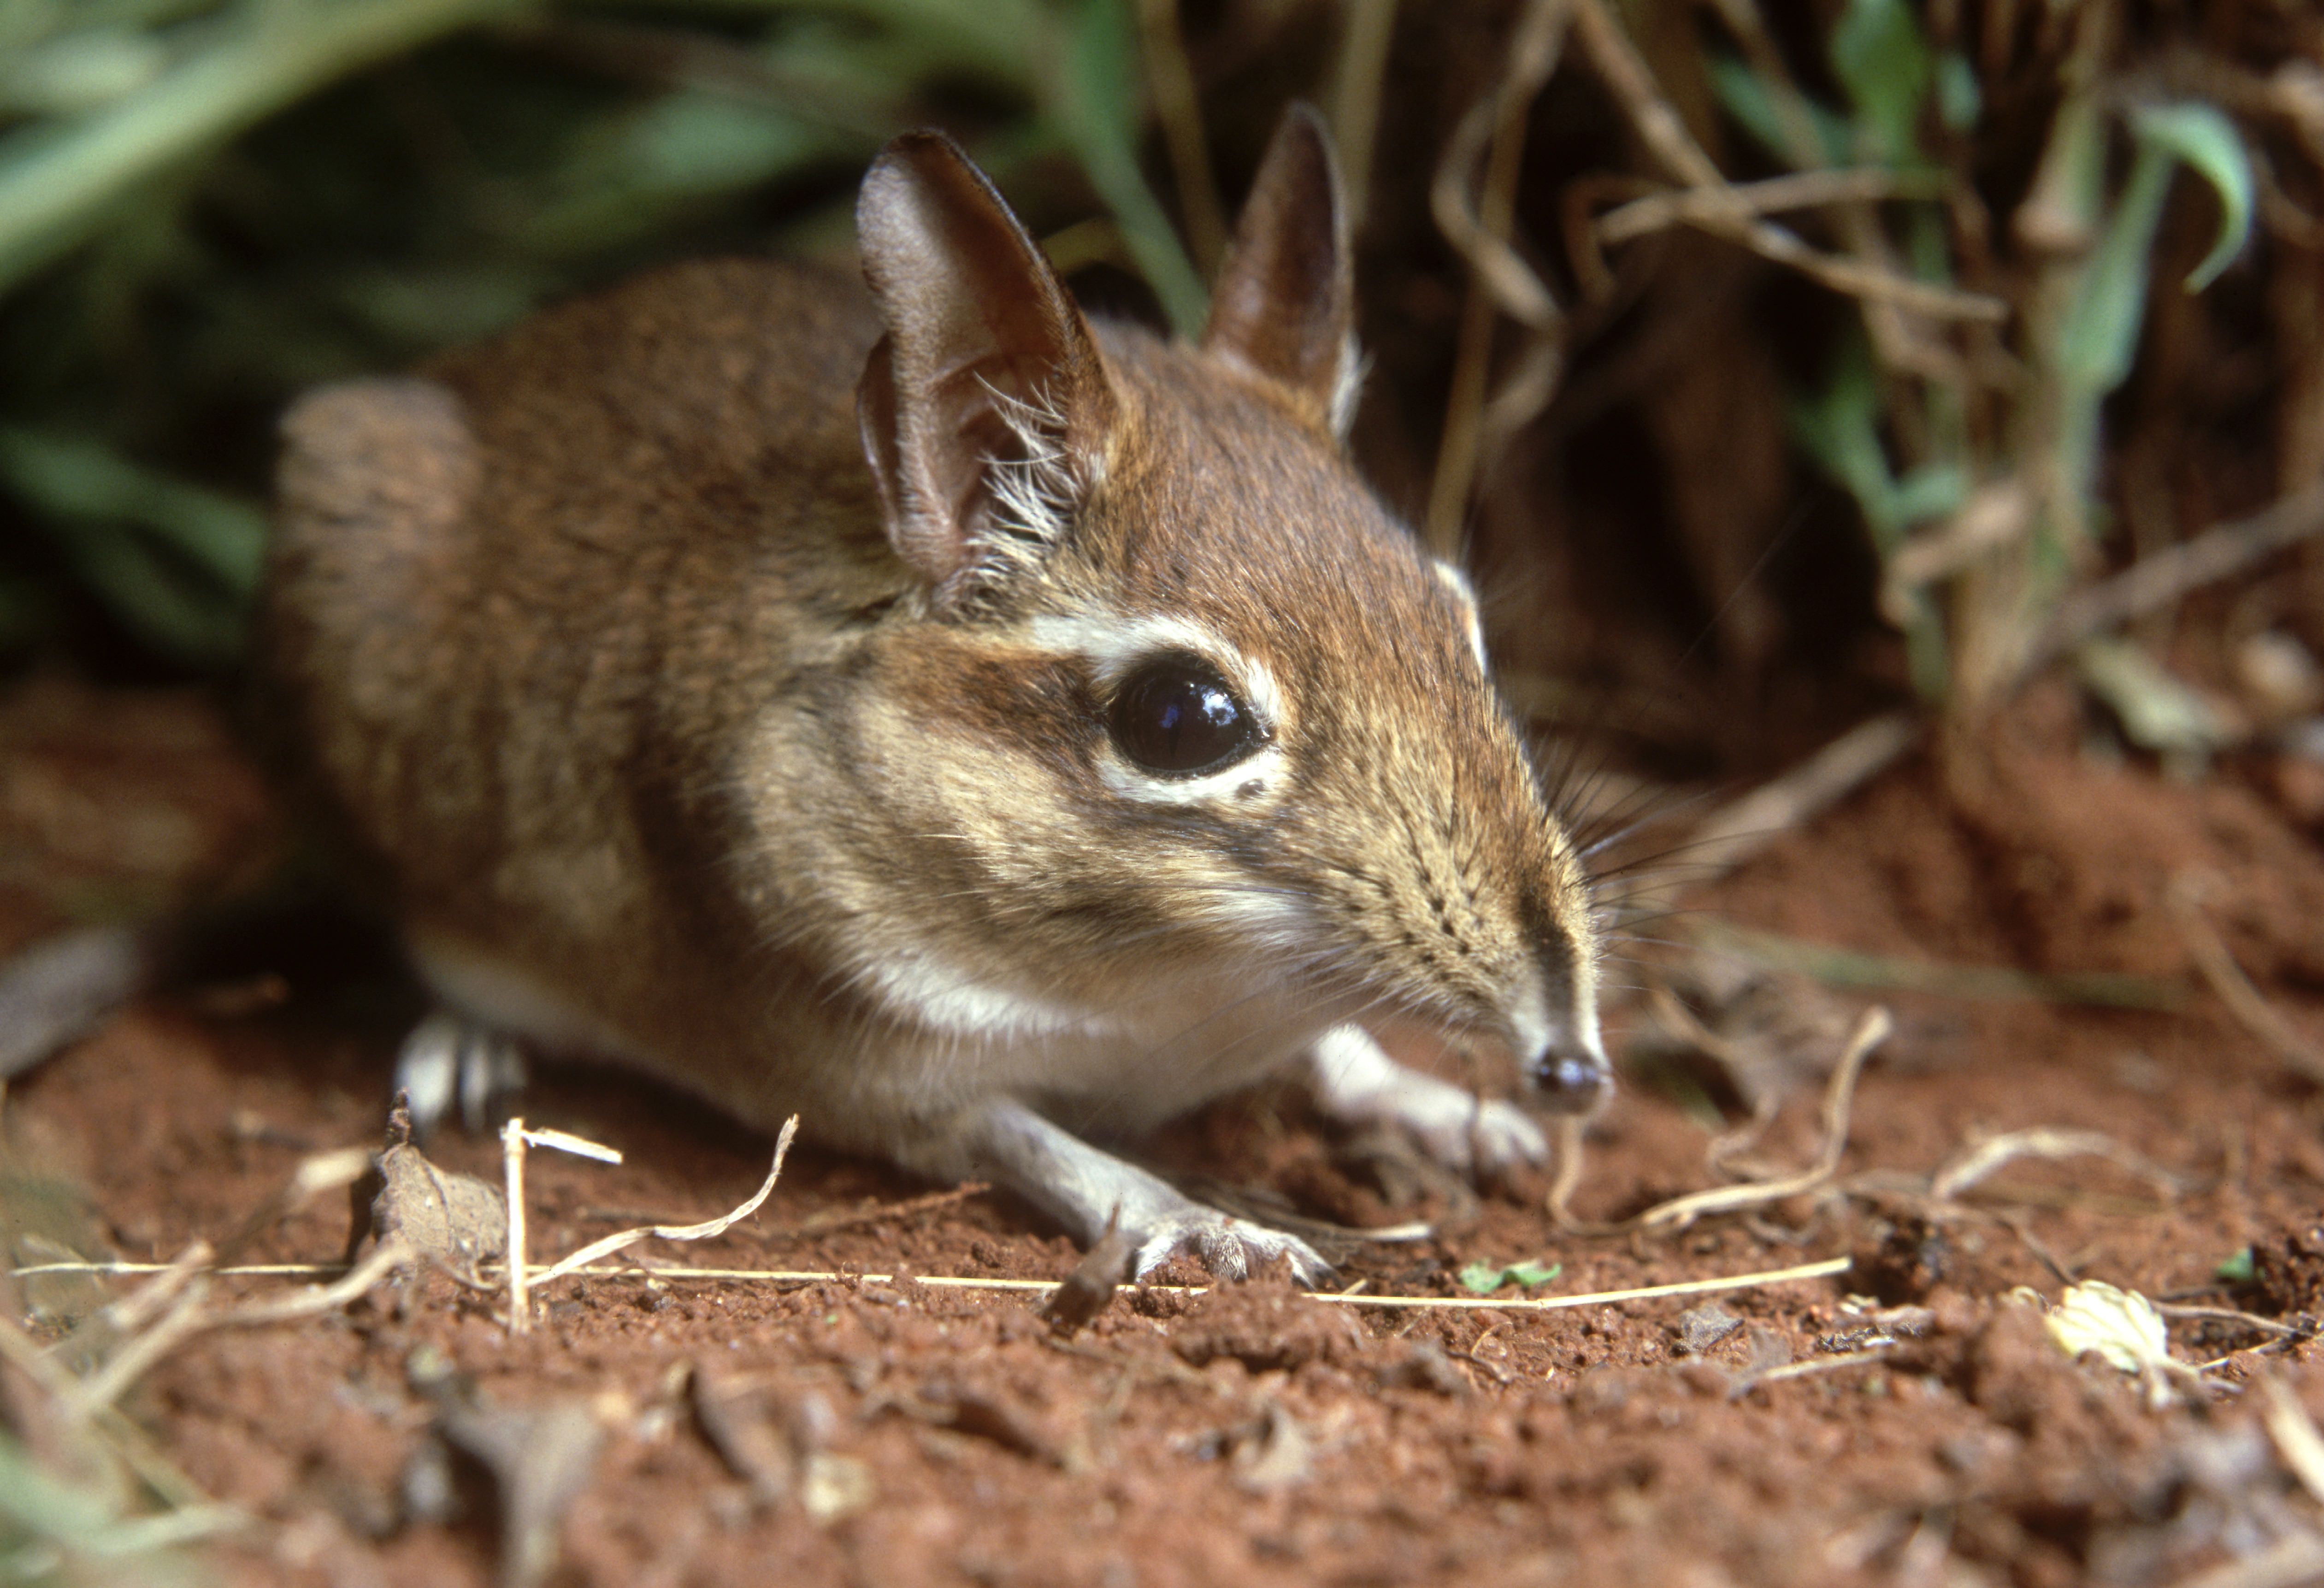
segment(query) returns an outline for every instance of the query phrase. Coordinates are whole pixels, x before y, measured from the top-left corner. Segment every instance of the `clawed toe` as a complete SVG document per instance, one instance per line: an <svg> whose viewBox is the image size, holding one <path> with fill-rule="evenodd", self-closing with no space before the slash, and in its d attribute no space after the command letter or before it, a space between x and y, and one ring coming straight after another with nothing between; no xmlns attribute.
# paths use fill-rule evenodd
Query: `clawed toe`
<svg viewBox="0 0 2324 1588"><path fill-rule="evenodd" d="M456 1107L462 1124L474 1134L486 1131L495 1113L525 1085L527 1075L522 1054L507 1036L494 1029L440 1011L422 1020L407 1038L397 1057L394 1085L407 1097L413 1127L424 1139Z"/></svg>
<svg viewBox="0 0 2324 1588"><path fill-rule="evenodd" d="M1287 1256L1297 1281L1309 1286L1328 1279L1333 1270L1314 1250L1299 1238L1207 1209L1195 1208L1148 1231L1137 1253L1136 1272L1140 1279L1180 1254L1190 1253L1199 1258L1216 1278L1239 1281Z"/></svg>

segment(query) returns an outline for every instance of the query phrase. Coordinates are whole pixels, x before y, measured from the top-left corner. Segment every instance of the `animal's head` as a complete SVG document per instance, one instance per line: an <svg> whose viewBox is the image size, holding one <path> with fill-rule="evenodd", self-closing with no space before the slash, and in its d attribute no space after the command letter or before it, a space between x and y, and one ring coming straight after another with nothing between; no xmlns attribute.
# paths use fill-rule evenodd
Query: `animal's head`
<svg viewBox="0 0 2324 1588"><path fill-rule="evenodd" d="M923 886L927 955L959 982L1073 1010L1167 996L1170 986L1293 991L1321 1023L1416 1018L1510 1043L1553 1107L1585 1110L1608 1088L1595 1009L1597 940L1580 857L1548 807L1488 677L1475 605L1461 575L1425 555L1349 466L1342 446L1357 385L1350 243L1325 131L1302 108L1277 132L1244 212L1199 346L1086 321L1030 237L984 178L941 135L914 134L893 143L865 180L857 216L865 269L890 328L862 378L859 420L891 546L918 577L903 614L912 637L884 652L886 719L866 730L863 755L884 763L905 829L940 842Z"/></svg>

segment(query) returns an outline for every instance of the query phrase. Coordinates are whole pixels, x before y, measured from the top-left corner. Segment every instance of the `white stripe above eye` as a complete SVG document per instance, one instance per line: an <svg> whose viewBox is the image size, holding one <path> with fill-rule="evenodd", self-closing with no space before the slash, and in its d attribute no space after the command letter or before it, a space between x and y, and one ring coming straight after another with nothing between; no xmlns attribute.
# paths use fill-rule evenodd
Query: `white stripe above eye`
<svg viewBox="0 0 2324 1588"><path fill-rule="evenodd" d="M1204 625L1182 618L1162 615L1122 617L1094 614L1044 614L1030 620L1030 638L1041 650L1074 654L1087 660L1102 688L1119 684L1139 663L1172 651L1190 653L1210 661L1252 711L1262 731L1273 736L1284 724L1284 700L1269 669Z"/></svg>

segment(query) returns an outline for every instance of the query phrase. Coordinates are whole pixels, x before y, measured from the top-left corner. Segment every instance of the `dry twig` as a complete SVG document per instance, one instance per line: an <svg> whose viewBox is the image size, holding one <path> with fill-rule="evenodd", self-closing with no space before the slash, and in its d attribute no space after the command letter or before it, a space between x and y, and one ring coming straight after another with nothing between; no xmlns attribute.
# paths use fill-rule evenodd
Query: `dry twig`
<svg viewBox="0 0 2324 1588"><path fill-rule="evenodd" d="M1864 1062L1892 1030L1892 1020L1885 1007L1867 1009L1848 1042L1828 1085L1823 1106L1823 1143L1815 1165L1799 1175L1690 1193L1658 1204L1628 1219L1610 1225L1579 1219L1570 1210L1570 1197L1579 1183L1582 1159L1581 1122L1562 1122L1558 1170L1548 1196L1547 1210L1557 1227L1584 1233L1610 1233L1636 1230L1682 1230L1706 1214L1746 1211L1816 1190L1832 1179L1844 1151L1855 1085Z"/></svg>
<svg viewBox="0 0 2324 1588"><path fill-rule="evenodd" d="M1562 365L1564 317L1546 286L1510 245L1527 112L1559 60L1573 0L1530 0L1517 23L1506 74L1492 94L1471 107L1452 137L1431 185L1432 212L1442 232L1470 263L1470 281L1457 341L1452 384L1425 517L1425 539L1439 557L1453 557L1476 478L1501 440L1547 403ZM1486 397L1492 335L1497 314L1506 313L1531 332L1528 348L1489 406ZM1487 157L1481 189L1471 206L1470 192L1479 155Z"/></svg>
<svg viewBox="0 0 2324 1588"><path fill-rule="evenodd" d="M1692 877L1725 872L1759 853L1779 836L1815 817L1895 762L1918 741L1922 725L1911 713L1895 712L1866 720L1784 773L1716 809L1695 828L1686 850Z"/></svg>
<svg viewBox="0 0 2324 1588"><path fill-rule="evenodd" d="M1372 157L1377 131L1381 85L1392 41L1397 6L1396 0L1350 0L1338 49L1330 108L1330 122L1341 157L1351 232L1361 228L1367 211Z"/></svg>
<svg viewBox="0 0 2324 1588"><path fill-rule="evenodd" d="M1930 198L1943 192L1943 179L1926 173L1861 168L1803 171L1718 189L1690 188L1649 195L1621 206L1596 219L1593 229L1600 244L1612 247L1680 224L1713 227L1738 211L1757 216L1841 203L1901 198Z"/></svg>
<svg viewBox="0 0 2324 1588"><path fill-rule="evenodd" d="M1931 1179L1929 1195L1939 1201L1951 1201L2015 1160L2030 1158L2054 1160L2080 1157L2101 1157L2163 1190L2166 1199L2174 1200L2187 1189L2182 1178L2100 1133L2052 1127L2037 1127L1999 1134L1972 1146L1941 1168Z"/></svg>
<svg viewBox="0 0 2324 1588"><path fill-rule="evenodd" d="M2184 944L2201 974L2237 1021L2271 1048L2283 1063L2310 1081L2324 1084L2324 1056L2269 1003L2245 974L2201 909L2210 885L2197 874L2184 873L2174 879L2167 891L2172 911Z"/></svg>
<svg viewBox="0 0 2324 1588"><path fill-rule="evenodd" d="M1686 217L1702 230L1726 237L1845 295L1941 319L1997 324L2008 317L2008 305L1997 298L1918 282L1875 266L1820 253L1787 230L1757 216L1733 198L1733 189L1685 129L1683 120L1659 92L1647 67L1600 0L1573 0L1573 30L1605 83L1623 106L1642 140L1670 173L1687 187L1709 195L1700 214Z"/></svg>
<svg viewBox="0 0 2324 1588"><path fill-rule="evenodd" d="M2030 647L2019 677L2027 678L2099 632L2165 608L2198 588L2235 576L2273 554L2324 531L2324 485L2278 500L2247 518L2219 524L2168 549L2143 559L2115 576L2086 586L2061 601L2048 626Z"/></svg>

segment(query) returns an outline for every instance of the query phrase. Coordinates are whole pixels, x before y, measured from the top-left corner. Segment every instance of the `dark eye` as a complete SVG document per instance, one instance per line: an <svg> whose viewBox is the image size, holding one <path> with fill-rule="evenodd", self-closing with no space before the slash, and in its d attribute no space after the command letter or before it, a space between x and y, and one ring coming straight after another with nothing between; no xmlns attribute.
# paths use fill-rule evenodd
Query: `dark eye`
<svg viewBox="0 0 2324 1588"><path fill-rule="evenodd" d="M1240 758L1257 746L1262 735L1254 716L1213 669L1195 658L1176 656L1148 662L1129 676L1115 697L1110 717L1111 732L1123 753L1138 765L1158 773L1202 772Z"/></svg>

